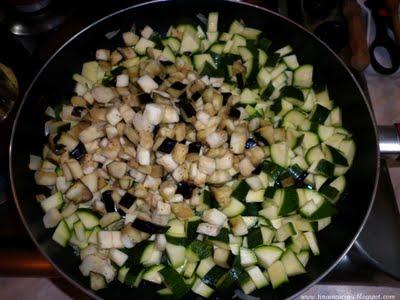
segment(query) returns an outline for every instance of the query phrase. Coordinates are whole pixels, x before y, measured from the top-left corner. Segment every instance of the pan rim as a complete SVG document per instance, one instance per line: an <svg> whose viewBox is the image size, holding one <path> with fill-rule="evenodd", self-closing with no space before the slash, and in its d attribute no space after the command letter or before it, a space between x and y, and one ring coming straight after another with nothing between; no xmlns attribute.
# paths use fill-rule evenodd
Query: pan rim
<svg viewBox="0 0 400 300"><path fill-rule="evenodd" d="M22 222L30 237L40 252L50 263L63 278L87 294L95 299L102 299L90 289L84 287L65 273L47 254L38 242L29 227L21 208L14 182L13 167L12 159L15 134L19 118L26 100L36 82L46 68L61 51L76 38L91 28L104 21L115 16L139 7L157 4L167 2L180 2L175 0L155 0L130 6L111 13L95 21L75 34L57 49L43 65L32 80L24 95L13 123L8 155L9 161L9 173L12 191L13 199ZM295 22L287 17L266 8L250 3L240 2L233 0L217 0L221 2L227 2L252 7L273 15L285 21L290 23L311 36L315 41L319 43L329 51L349 74L361 95L366 106L373 126L376 139L375 147L376 157L376 162L375 179L368 209L361 223L351 241L335 261L320 275L307 285L289 297L288 299L293 299L301 295L320 281L340 262L354 244L363 228L367 220L375 200L379 177L380 163L380 157L378 137L376 120L371 107L363 91L355 77L349 68L335 52L324 42L303 26Z"/></svg>

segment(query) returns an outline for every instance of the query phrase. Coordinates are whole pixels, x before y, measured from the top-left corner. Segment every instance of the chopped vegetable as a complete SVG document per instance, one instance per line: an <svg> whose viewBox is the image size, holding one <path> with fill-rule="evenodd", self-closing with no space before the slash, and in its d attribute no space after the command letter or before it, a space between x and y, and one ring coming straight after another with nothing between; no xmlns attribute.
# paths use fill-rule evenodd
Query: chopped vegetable
<svg viewBox="0 0 400 300"><path fill-rule="evenodd" d="M264 288L277 288L291 277L305 273L308 261L321 252L318 243L318 231L329 225L338 211L335 205L346 188L346 173L352 165L356 148L351 135L343 126L340 108L334 105L327 88L317 90L313 81L313 66L303 64L290 44L272 52L271 43L260 30L246 26L242 21L234 21L227 32L219 32L220 15L215 12L209 14L207 28L186 23L171 26L165 36L147 25L139 32L131 31L121 34L125 46L114 49L97 49L94 60L83 64L81 74L74 74L73 78L77 83L74 96L69 101L46 109L46 115L51 118L45 125L47 142L40 156L30 155L29 164L36 183L49 188L50 195L39 194L36 198L44 212L43 221L45 228L55 228L52 238L60 247L72 246L82 261L79 267L83 275L90 277L90 287L95 290L104 289L114 278L131 287L139 287L143 280L160 285L159 296L173 299L194 298L193 293L205 297L224 297L240 286L235 294L242 296Z"/></svg>

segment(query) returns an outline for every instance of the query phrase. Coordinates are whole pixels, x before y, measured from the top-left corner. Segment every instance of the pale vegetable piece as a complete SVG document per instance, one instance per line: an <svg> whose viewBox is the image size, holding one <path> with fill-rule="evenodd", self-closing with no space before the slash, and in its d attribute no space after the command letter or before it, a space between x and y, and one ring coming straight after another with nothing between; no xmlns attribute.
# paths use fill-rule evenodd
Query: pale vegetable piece
<svg viewBox="0 0 400 300"><path fill-rule="evenodd" d="M185 162L186 156L188 152L188 146L184 144L180 143L177 143L174 147L171 154L173 158L178 164L182 164Z"/></svg>
<svg viewBox="0 0 400 300"><path fill-rule="evenodd" d="M227 219L226 215L217 209L213 208L214 209L211 209L204 211L202 218L202 220L210 224L215 225L220 227L225 223Z"/></svg>
<svg viewBox="0 0 400 300"><path fill-rule="evenodd" d="M137 82L141 89L146 93L150 93L154 90L158 88L158 84L148 75L144 75L137 80Z"/></svg>
<svg viewBox="0 0 400 300"><path fill-rule="evenodd" d="M247 157L240 161L239 166L239 170L242 175L248 177L246 176L250 176L255 169L255 168L252 164L249 158L247 158Z"/></svg>
<svg viewBox="0 0 400 300"><path fill-rule="evenodd" d="M46 186L50 186L55 185L57 177L57 174L54 172L48 172L40 171L36 171L34 175L35 180L36 184Z"/></svg>
<svg viewBox="0 0 400 300"><path fill-rule="evenodd" d="M110 259L119 266L122 267L127 260L128 258L128 255L121 251L117 249L111 249L110 252Z"/></svg>
<svg viewBox="0 0 400 300"><path fill-rule="evenodd" d="M121 162L115 161L107 165L107 169L110 175L115 178L122 178L125 174L127 170L127 165L125 162Z"/></svg>
<svg viewBox="0 0 400 300"><path fill-rule="evenodd" d="M108 61L110 58L110 50L104 49L99 49L97 50L96 51L96 60Z"/></svg>
<svg viewBox="0 0 400 300"><path fill-rule="evenodd" d="M62 216L58 210L57 208L51 208L51 209L47 211L43 218L44 227L47 228L52 228L56 227L61 220L62 220Z"/></svg>
<svg viewBox="0 0 400 300"><path fill-rule="evenodd" d="M139 40L139 36L130 31L128 32L124 32L122 35L124 42L126 45L127 46L134 46L138 41Z"/></svg>
<svg viewBox="0 0 400 300"><path fill-rule="evenodd" d="M199 171L207 175L209 175L213 174L216 168L216 165L215 160L206 156L200 156L199 160L199 164L198 167Z"/></svg>
<svg viewBox="0 0 400 300"><path fill-rule="evenodd" d="M223 131L215 131L217 132L213 132L206 137L206 140L210 147L213 148L217 148L221 146L228 140L228 136L227 132Z"/></svg>
<svg viewBox="0 0 400 300"><path fill-rule="evenodd" d="M91 142L99 138L105 137L104 136L105 134L104 133L99 127L92 125L83 130L79 133L79 139L82 143L86 144Z"/></svg>
<svg viewBox="0 0 400 300"><path fill-rule="evenodd" d="M150 165L151 159L150 161L150 156L151 154L149 149L146 149L139 145L138 145L136 153L137 153L136 158L139 164L145 166Z"/></svg>
<svg viewBox="0 0 400 300"><path fill-rule="evenodd" d="M167 105L164 108L164 114L163 116L162 123L175 123L179 122L179 114L178 110L171 106Z"/></svg>
<svg viewBox="0 0 400 300"><path fill-rule="evenodd" d="M39 170L41 166L42 162L42 161L41 157L34 155L30 155L29 169L32 170Z"/></svg>
<svg viewBox="0 0 400 300"><path fill-rule="evenodd" d="M239 154L243 153L245 149L245 145L247 138L247 137L246 133L242 132L238 132L236 131L232 133L230 140L230 147L231 151L235 154Z"/></svg>
<svg viewBox="0 0 400 300"><path fill-rule="evenodd" d="M228 171L224 170L216 170L214 173L207 177L207 182L213 184L222 184L227 182L231 180L232 178L231 174Z"/></svg>
<svg viewBox="0 0 400 300"><path fill-rule="evenodd" d="M153 125L157 125L160 124L164 117L164 108L162 105L154 103L150 103L145 106L145 109L143 113L143 117L146 118L149 123Z"/></svg>
<svg viewBox="0 0 400 300"><path fill-rule="evenodd" d="M108 122L113 126L114 126L120 122L123 119L121 114L117 108L113 107L108 112L106 116Z"/></svg>
<svg viewBox="0 0 400 300"><path fill-rule="evenodd" d="M116 87L127 87L129 84L129 78L128 74L119 74L121 75L117 75L116 80Z"/></svg>
<svg viewBox="0 0 400 300"><path fill-rule="evenodd" d="M69 188L65 194L66 198L72 201L77 204L80 203L86 202L92 199L93 195L92 193L82 182L78 181Z"/></svg>
<svg viewBox="0 0 400 300"><path fill-rule="evenodd" d="M100 103L107 103L114 99L116 95L115 95L113 90L111 88L102 86L97 86L92 89L91 93L95 101L96 101Z"/></svg>
<svg viewBox="0 0 400 300"><path fill-rule="evenodd" d="M79 267L80 270L84 276L89 276L90 272L94 272L103 275L107 282L111 282L115 278L116 274L116 270L115 269L107 259L103 259L97 255L87 255L83 260L80 266Z"/></svg>
<svg viewBox="0 0 400 300"><path fill-rule="evenodd" d="M154 127L148 120L148 119L144 117L141 113L135 113L132 121L133 125L138 132L143 131L152 131Z"/></svg>
<svg viewBox="0 0 400 300"><path fill-rule="evenodd" d="M161 201L159 201L157 202L156 211L158 215L165 215L169 216L171 213L171 207L169 203L165 203Z"/></svg>
<svg viewBox="0 0 400 300"><path fill-rule="evenodd" d="M81 180L89 189L92 193L96 192L98 189L98 174L95 172L93 172L82 177Z"/></svg>
<svg viewBox="0 0 400 300"><path fill-rule="evenodd" d="M203 234L208 236L212 236L214 237L218 235L220 230L220 229L218 226L206 223L200 223L197 228L197 233Z"/></svg>
<svg viewBox="0 0 400 300"><path fill-rule="evenodd" d="M174 159L173 158L171 154L165 154L157 159L157 163L164 167L167 172L171 172L175 170L178 166L178 165Z"/></svg>
<svg viewBox="0 0 400 300"><path fill-rule="evenodd" d="M233 154L229 152L226 153L226 154L221 157L215 159L216 165L216 169L221 170L229 170L233 165Z"/></svg>

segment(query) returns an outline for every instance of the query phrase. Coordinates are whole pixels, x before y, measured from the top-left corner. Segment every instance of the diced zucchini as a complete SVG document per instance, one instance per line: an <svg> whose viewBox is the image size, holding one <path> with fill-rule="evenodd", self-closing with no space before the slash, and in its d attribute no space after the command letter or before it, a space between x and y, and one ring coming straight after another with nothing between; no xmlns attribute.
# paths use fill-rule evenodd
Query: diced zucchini
<svg viewBox="0 0 400 300"><path fill-rule="evenodd" d="M210 32L217 32L218 30L218 12L210 12L208 16L208 22L207 31Z"/></svg>
<svg viewBox="0 0 400 300"><path fill-rule="evenodd" d="M320 254L320 253L317 240L314 232L305 232L304 235L306 239L309 244L310 248L312 252L315 256Z"/></svg>
<svg viewBox="0 0 400 300"><path fill-rule="evenodd" d="M272 265L268 267L267 271L268 271L269 278L271 282L273 289L274 289L289 281L283 264L281 261L277 260Z"/></svg>
<svg viewBox="0 0 400 300"><path fill-rule="evenodd" d="M162 282L162 278L159 272L161 270L164 268L164 265L154 265L147 269L143 274L142 279L147 281L152 282L159 284L163 283Z"/></svg>
<svg viewBox="0 0 400 300"><path fill-rule="evenodd" d="M309 88L312 86L313 80L312 82L313 74L313 66L311 65L303 65L299 67L294 71L293 84L294 85L300 87Z"/></svg>
<svg viewBox="0 0 400 300"><path fill-rule="evenodd" d="M56 193L41 201L40 204L43 210L46 212L51 209L53 208L57 208L57 209L61 207L64 201L63 202L63 197L61 193L62 192L56 192Z"/></svg>
<svg viewBox="0 0 400 300"><path fill-rule="evenodd" d="M247 272L258 289L260 289L268 285L268 281L266 277L264 275L261 270L258 266L253 266L246 269Z"/></svg>
<svg viewBox="0 0 400 300"><path fill-rule="evenodd" d="M241 247L240 250L240 262L243 267L247 267L253 265L257 263L257 258L255 254L252 250L247 248Z"/></svg>
<svg viewBox="0 0 400 300"><path fill-rule="evenodd" d="M68 227L68 226L64 220L62 220L58 225L52 237L52 239L60 245L60 246L65 247L67 244L71 236L71 233L69 228Z"/></svg>
<svg viewBox="0 0 400 300"><path fill-rule="evenodd" d="M186 255L186 249L184 246L176 245L169 243L167 243L166 248L166 252L171 264L174 268L178 268L183 265L184 265L186 258L185 253Z"/></svg>
<svg viewBox="0 0 400 300"><path fill-rule="evenodd" d="M194 293L199 295L205 298L208 298L213 294L214 290L203 282L200 278L197 278L192 287L193 288L191 288Z"/></svg>
<svg viewBox="0 0 400 300"><path fill-rule="evenodd" d="M275 262L280 259L281 256L283 252L280 248L273 246L260 246L256 248L255 247L254 252L257 258L258 262L262 267L267 268L273 264Z"/></svg>
<svg viewBox="0 0 400 300"><path fill-rule="evenodd" d="M289 249L288 249L282 254L281 261L284 266L287 276L293 276L305 273L306 272L303 265L295 254Z"/></svg>
<svg viewBox="0 0 400 300"><path fill-rule="evenodd" d="M231 198L231 200L228 206L223 209L222 212L228 217L234 217L241 214L246 208L246 207L243 203L238 200L234 199L236 198Z"/></svg>

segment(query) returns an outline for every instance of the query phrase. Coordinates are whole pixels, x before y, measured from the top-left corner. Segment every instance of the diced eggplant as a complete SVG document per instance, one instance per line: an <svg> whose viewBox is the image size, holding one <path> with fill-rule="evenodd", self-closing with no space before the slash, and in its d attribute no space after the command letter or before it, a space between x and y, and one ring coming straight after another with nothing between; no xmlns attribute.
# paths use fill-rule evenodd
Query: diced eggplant
<svg viewBox="0 0 400 300"><path fill-rule="evenodd" d="M105 137L104 136L105 134L104 133L101 129L93 125L91 126L90 126L79 133L79 138L81 142L85 144L93 141L99 138Z"/></svg>
<svg viewBox="0 0 400 300"><path fill-rule="evenodd" d="M257 146L257 142L252 138L248 138L250 139L247 139L245 146L246 149L250 149L256 146Z"/></svg>
<svg viewBox="0 0 400 300"><path fill-rule="evenodd" d="M158 88L158 84L148 75L144 75L137 80L137 82L140 87L144 92L149 93Z"/></svg>
<svg viewBox="0 0 400 300"><path fill-rule="evenodd" d="M129 84L129 78L128 74L119 74L121 75L117 75L116 80L116 87L127 87Z"/></svg>
<svg viewBox="0 0 400 300"><path fill-rule="evenodd" d="M157 159L157 163L162 166L164 167L167 172L171 172L175 170L178 166L178 165L173 158L171 154L165 154Z"/></svg>
<svg viewBox="0 0 400 300"><path fill-rule="evenodd" d="M99 60L106 61L110 59L110 50L104 49L100 49L96 50L96 60Z"/></svg>
<svg viewBox="0 0 400 300"><path fill-rule="evenodd" d="M215 170L216 168L216 164L215 159L205 156L200 156L199 160L199 164L198 167L199 171L207 175L211 175Z"/></svg>
<svg viewBox="0 0 400 300"><path fill-rule="evenodd" d="M239 110L237 108L233 107L232 107L229 112L229 117L231 117L233 119L239 119L241 114Z"/></svg>
<svg viewBox="0 0 400 300"><path fill-rule="evenodd" d="M217 148L223 145L228 139L228 135L226 131L224 131L220 130L222 131L217 131L213 132L206 137L206 140L210 147L213 148Z"/></svg>
<svg viewBox="0 0 400 300"><path fill-rule="evenodd" d="M84 258L80 266L79 267L80 270L84 276L89 276L91 271L102 275L103 275L106 280L108 283L112 281L115 277L117 273L114 267L112 266L110 261L102 258L98 255L94 254L93 255L89 255Z"/></svg>
<svg viewBox="0 0 400 300"><path fill-rule="evenodd" d="M162 144L159 146L158 151L169 154L170 153L171 153L176 143L177 143L176 140L171 139L167 137L162 143Z"/></svg>
<svg viewBox="0 0 400 300"><path fill-rule="evenodd" d="M219 234L220 230L220 229L218 226L206 223L200 223L197 228L196 232L202 234L209 236L215 237Z"/></svg>
<svg viewBox="0 0 400 300"><path fill-rule="evenodd" d="M179 122L179 111L174 107L167 105L165 107L164 114L163 118L162 123L175 123Z"/></svg>
<svg viewBox="0 0 400 300"><path fill-rule="evenodd" d="M84 176L84 174L82 168L80 164L77 160L73 159L69 159L66 163L71 173L73 178L75 179L79 179Z"/></svg>
<svg viewBox="0 0 400 300"><path fill-rule="evenodd" d="M193 93L191 97L191 98L193 101L197 101L202 95L201 93L197 91L198 92Z"/></svg>
<svg viewBox="0 0 400 300"><path fill-rule="evenodd" d="M115 178L122 178L125 174L127 170L127 165L125 162L113 161L107 165L107 169L110 175Z"/></svg>
<svg viewBox="0 0 400 300"><path fill-rule="evenodd" d="M160 194L163 198L164 200L168 201L174 196L177 189L177 187L176 183L172 180L166 180L168 181L164 181L160 186Z"/></svg>
<svg viewBox="0 0 400 300"><path fill-rule="evenodd" d="M193 142L189 144L189 153L199 153L201 149L202 145L202 143L200 142Z"/></svg>
<svg viewBox="0 0 400 300"><path fill-rule="evenodd" d="M135 113L135 114L132 121L133 125L138 132L145 131L151 132L153 130L154 126L154 125L151 124L148 119L144 117L141 113Z"/></svg>
<svg viewBox="0 0 400 300"><path fill-rule="evenodd" d="M144 105L149 103L153 102L153 100L151 96L149 95L151 94L143 93L139 95L138 96L140 103Z"/></svg>
<svg viewBox="0 0 400 300"><path fill-rule="evenodd" d="M164 226L158 225L148 221L143 220L139 218L136 218L133 222L131 226L141 231L151 234L161 234L167 232L170 227L171 226Z"/></svg>
<svg viewBox="0 0 400 300"><path fill-rule="evenodd" d="M247 137L246 133L242 132L238 132L236 131L232 133L230 141L230 147L231 151L235 154L240 154L244 152L246 143Z"/></svg>
<svg viewBox="0 0 400 300"><path fill-rule="evenodd" d="M109 124L110 124L113 126L117 125L123 118L121 114L117 108L116 107L112 107L114 108L109 109L106 115L106 118Z"/></svg>
<svg viewBox="0 0 400 300"><path fill-rule="evenodd" d="M146 149L139 145L138 145L137 149L137 153L136 158L139 164L143 166L147 166L150 165L151 155L150 150Z"/></svg>
<svg viewBox="0 0 400 300"><path fill-rule="evenodd" d="M181 82L177 81L173 83L170 87L171 88L179 90L184 90L182 89L186 88L186 84L185 84Z"/></svg>
<svg viewBox="0 0 400 300"><path fill-rule="evenodd" d="M112 197L112 191L110 190L103 192L101 196L101 200L104 204L104 206L107 212L115 212L115 203Z"/></svg>
<svg viewBox="0 0 400 300"><path fill-rule="evenodd" d="M232 178L231 174L226 170L216 170L214 173L207 177L207 182L211 184L222 184L227 182L231 180Z"/></svg>
<svg viewBox="0 0 400 300"><path fill-rule="evenodd" d="M86 202L92 199L93 195L89 188L85 186L82 182L78 181L69 188L65 194L66 198L72 201L77 204L80 203Z"/></svg>
<svg viewBox="0 0 400 300"><path fill-rule="evenodd" d="M71 115L76 117L81 118L82 116L82 112L87 108L80 106L74 106L72 110Z"/></svg>
<svg viewBox="0 0 400 300"><path fill-rule="evenodd" d="M102 103L107 103L112 100L116 96L111 88L102 86L96 86L96 87L92 89L91 93L93 97L97 102Z"/></svg>
<svg viewBox="0 0 400 300"><path fill-rule="evenodd" d="M57 174L54 172L48 172L40 171L36 171L34 175L35 180L36 184L46 186L50 186L55 185L57 177Z"/></svg>
<svg viewBox="0 0 400 300"><path fill-rule="evenodd" d="M184 113L188 118L190 118L196 115L196 111L191 103L187 100L182 100L177 103L178 107L180 107Z"/></svg>
<svg viewBox="0 0 400 300"><path fill-rule="evenodd" d="M195 189L195 185L191 183L184 181L182 181L178 183L178 186L176 192L177 194L181 194L184 198L185 199L189 199L191 198L193 194L193 190Z"/></svg>
<svg viewBox="0 0 400 300"><path fill-rule="evenodd" d="M118 214L122 217L125 217L126 215L126 213L123 209L119 208L117 210Z"/></svg>
<svg viewBox="0 0 400 300"><path fill-rule="evenodd" d="M148 103L150 104L146 104L145 109L143 113L143 117L147 119L149 123L153 125L157 125L160 124L164 117L164 115L165 111L163 106L159 104L155 103Z"/></svg>
<svg viewBox="0 0 400 300"><path fill-rule="evenodd" d="M242 175L246 177L251 175L252 171L254 171L255 167L252 164L249 158L247 158L247 157L240 161L239 166L239 170Z"/></svg>
<svg viewBox="0 0 400 300"><path fill-rule="evenodd" d="M77 160L79 160L87 153L84 145L80 140L78 144L70 153L69 153L71 157Z"/></svg>
<svg viewBox="0 0 400 300"><path fill-rule="evenodd" d="M215 225L220 227L225 223L227 219L226 215L217 209L213 208L214 209L209 209L203 212L202 220L210 224Z"/></svg>
<svg viewBox="0 0 400 300"><path fill-rule="evenodd" d="M163 79L158 76L156 76L152 79L159 85L161 85L163 83Z"/></svg>
<svg viewBox="0 0 400 300"><path fill-rule="evenodd" d="M127 192L122 197L119 202L119 206L120 205L124 207L129 209L133 204L136 200L136 197L131 194Z"/></svg>
<svg viewBox="0 0 400 300"><path fill-rule="evenodd" d="M223 105L226 105L228 101L229 98L231 97L232 93L228 92L224 92L226 93L222 93L223 99ZM239 113L239 118L240 116L240 111Z"/></svg>

